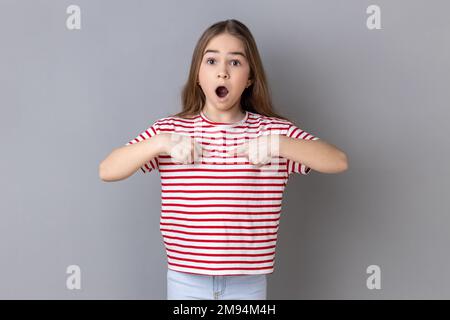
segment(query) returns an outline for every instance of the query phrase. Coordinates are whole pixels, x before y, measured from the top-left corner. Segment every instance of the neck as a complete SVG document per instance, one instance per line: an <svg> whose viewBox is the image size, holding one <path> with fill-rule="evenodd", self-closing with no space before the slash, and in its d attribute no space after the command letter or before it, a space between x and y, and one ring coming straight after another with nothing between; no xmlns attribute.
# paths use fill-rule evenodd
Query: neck
<svg viewBox="0 0 450 320"><path fill-rule="evenodd" d="M238 122L244 118L245 116L245 111L239 106L235 107L237 108L232 108L228 110L219 110L211 108L208 108L206 105L202 110L204 115L210 120L216 122L229 123L233 123Z"/></svg>

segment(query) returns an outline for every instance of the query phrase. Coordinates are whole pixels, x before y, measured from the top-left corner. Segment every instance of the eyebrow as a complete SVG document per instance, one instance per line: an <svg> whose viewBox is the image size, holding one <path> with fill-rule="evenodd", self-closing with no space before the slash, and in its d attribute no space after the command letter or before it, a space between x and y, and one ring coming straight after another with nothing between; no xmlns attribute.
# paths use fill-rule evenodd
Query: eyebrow
<svg viewBox="0 0 450 320"><path fill-rule="evenodd" d="M229 52L228 55L240 55L244 57L245 59L246 57L243 52L237 51L233 51L235 52ZM221 51L215 50L213 50L209 49L204 52L204 55L209 52L215 53L219 53Z"/></svg>

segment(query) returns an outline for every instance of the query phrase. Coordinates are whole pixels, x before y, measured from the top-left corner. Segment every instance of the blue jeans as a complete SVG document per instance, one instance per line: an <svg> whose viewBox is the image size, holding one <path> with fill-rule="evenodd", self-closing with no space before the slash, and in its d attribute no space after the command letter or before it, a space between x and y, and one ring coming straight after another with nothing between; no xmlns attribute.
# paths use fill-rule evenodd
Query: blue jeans
<svg viewBox="0 0 450 320"><path fill-rule="evenodd" d="M204 275L181 272L168 269L167 274L167 300L210 300L214 299L231 300L266 300L267 284L267 279L266 274L256 275L217 276L213 275Z"/></svg>

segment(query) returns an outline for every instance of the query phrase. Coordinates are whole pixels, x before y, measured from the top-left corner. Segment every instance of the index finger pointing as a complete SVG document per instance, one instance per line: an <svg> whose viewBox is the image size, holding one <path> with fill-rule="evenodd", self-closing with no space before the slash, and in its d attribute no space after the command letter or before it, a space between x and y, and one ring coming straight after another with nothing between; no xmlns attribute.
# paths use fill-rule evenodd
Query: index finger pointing
<svg viewBox="0 0 450 320"><path fill-rule="evenodd" d="M246 148L245 144L241 144L240 146L234 147L227 151L227 154L230 155L246 155Z"/></svg>

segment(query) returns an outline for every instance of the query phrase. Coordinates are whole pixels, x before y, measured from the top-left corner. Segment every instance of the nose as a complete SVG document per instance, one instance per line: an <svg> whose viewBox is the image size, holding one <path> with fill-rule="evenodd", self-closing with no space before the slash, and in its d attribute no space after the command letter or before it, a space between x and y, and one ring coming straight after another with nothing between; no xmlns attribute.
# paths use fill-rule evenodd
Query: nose
<svg viewBox="0 0 450 320"><path fill-rule="evenodd" d="M227 73L223 72L219 72L218 77L221 78L228 79L229 77L229 75Z"/></svg>

